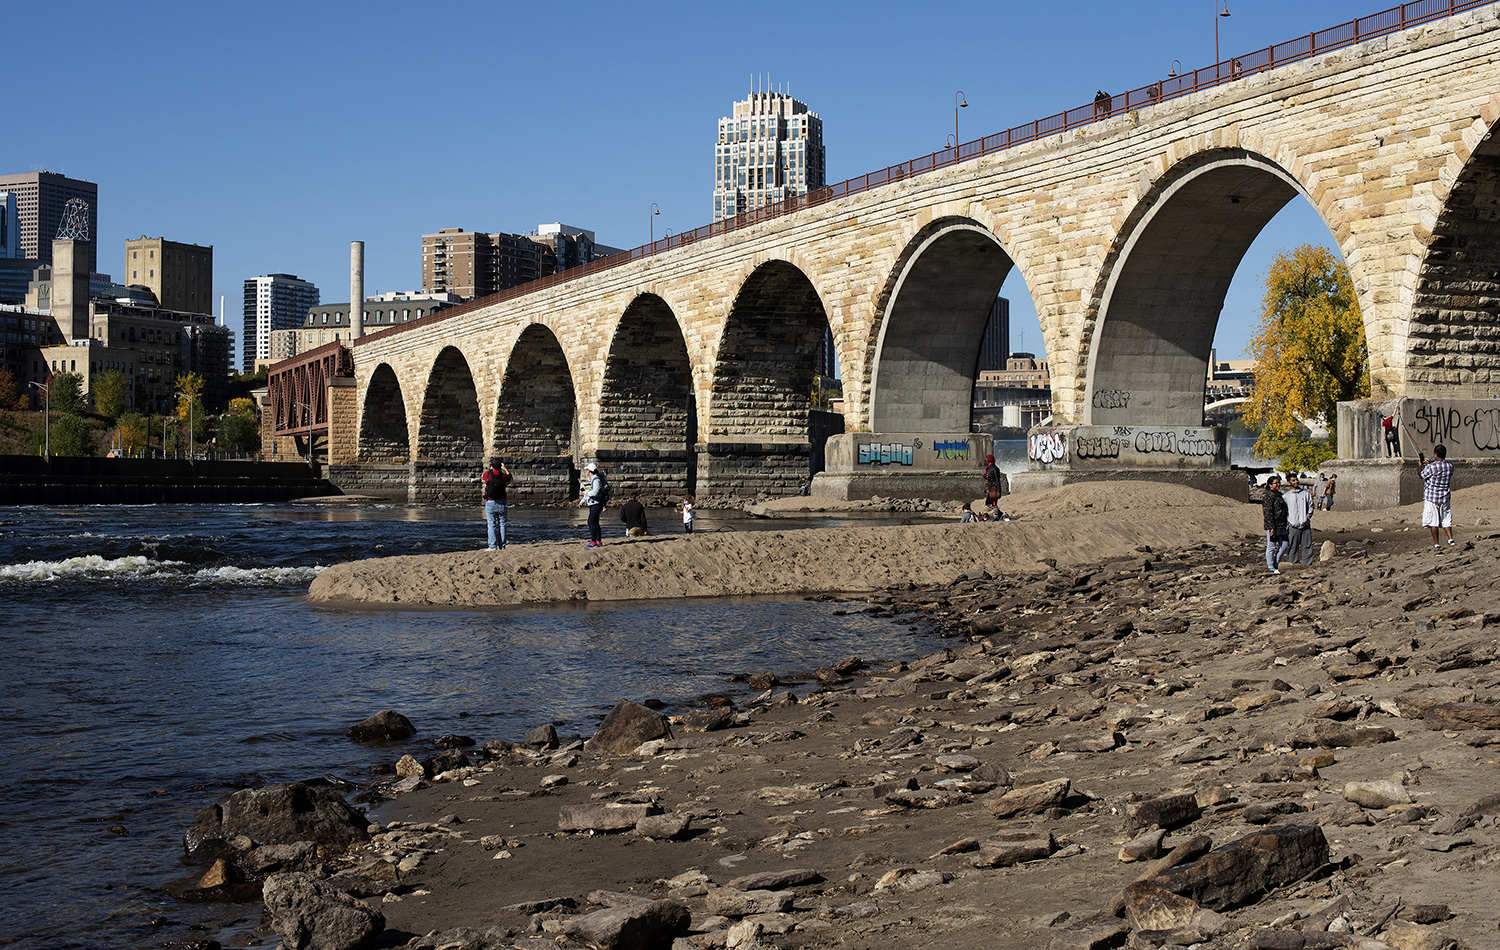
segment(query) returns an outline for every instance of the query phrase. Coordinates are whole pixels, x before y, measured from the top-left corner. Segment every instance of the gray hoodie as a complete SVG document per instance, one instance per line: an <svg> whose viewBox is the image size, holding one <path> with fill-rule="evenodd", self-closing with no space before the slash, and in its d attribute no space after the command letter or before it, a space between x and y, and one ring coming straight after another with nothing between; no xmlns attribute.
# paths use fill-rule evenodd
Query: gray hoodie
<svg viewBox="0 0 1500 950"><path fill-rule="evenodd" d="M1313 497L1307 489L1299 484L1295 489L1289 488L1283 495L1288 508L1288 526L1301 528L1309 525L1312 516L1314 505Z"/></svg>

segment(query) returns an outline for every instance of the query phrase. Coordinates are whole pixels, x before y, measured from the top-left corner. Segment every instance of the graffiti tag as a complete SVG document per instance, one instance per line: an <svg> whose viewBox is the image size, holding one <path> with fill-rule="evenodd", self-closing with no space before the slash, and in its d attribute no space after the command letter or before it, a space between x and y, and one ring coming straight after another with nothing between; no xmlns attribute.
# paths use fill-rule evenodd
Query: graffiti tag
<svg viewBox="0 0 1500 950"><path fill-rule="evenodd" d="M971 447L968 441L951 441L949 442L934 442L933 449L937 454L938 459L959 460L965 460L970 457Z"/></svg>
<svg viewBox="0 0 1500 950"><path fill-rule="evenodd" d="M1458 409L1423 405L1415 408L1411 427L1417 436L1427 439L1433 445L1440 443L1457 445L1467 441L1478 451L1500 451L1500 408L1481 408L1467 414Z"/></svg>
<svg viewBox="0 0 1500 950"><path fill-rule="evenodd" d="M1117 458L1120 453L1120 443L1118 439L1105 436L1097 437L1078 437L1075 441L1075 453L1079 459L1098 458Z"/></svg>
<svg viewBox="0 0 1500 950"><path fill-rule="evenodd" d="M1028 441L1028 458L1046 464L1062 460L1066 455L1066 443L1063 433L1040 433L1029 436Z"/></svg>
<svg viewBox="0 0 1500 950"><path fill-rule="evenodd" d="M1092 407L1106 409L1120 409L1129 408L1130 392L1122 390L1101 390L1094 393L1092 401Z"/></svg>
<svg viewBox="0 0 1500 950"><path fill-rule="evenodd" d="M913 448L910 444L888 443L867 443L858 446L858 464L888 464L913 465Z"/></svg>

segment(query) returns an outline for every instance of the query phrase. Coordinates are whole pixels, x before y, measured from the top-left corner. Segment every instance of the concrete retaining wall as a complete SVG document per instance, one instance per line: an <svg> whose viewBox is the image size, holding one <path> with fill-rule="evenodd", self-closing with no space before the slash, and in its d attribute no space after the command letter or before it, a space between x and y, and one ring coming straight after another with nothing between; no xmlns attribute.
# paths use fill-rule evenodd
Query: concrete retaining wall
<svg viewBox="0 0 1500 950"><path fill-rule="evenodd" d="M230 503L263 503L339 494L340 490L304 463L77 458L45 458L38 456L0 456L0 505L36 505Z"/></svg>

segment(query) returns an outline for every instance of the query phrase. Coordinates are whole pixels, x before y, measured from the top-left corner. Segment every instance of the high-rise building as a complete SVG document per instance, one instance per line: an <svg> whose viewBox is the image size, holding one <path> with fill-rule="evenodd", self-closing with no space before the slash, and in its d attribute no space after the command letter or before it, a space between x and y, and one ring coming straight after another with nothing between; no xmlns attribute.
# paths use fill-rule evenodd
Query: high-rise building
<svg viewBox="0 0 1500 950"><path fill-rule="evenodd" d="M143 236L126 242L126 269L122 284L143 286L151 290L162 308L181 312L212 314L213 282L213 245L202 246Z"/></svg>
<svg viewBox="0 0 1500 950"><path fill-rule="evenodd" d="M58 237L67 215L68 201L79 198L86 205L87 233L64 235L90 241L88 267L90 273L97 271L97 257L94 249L97 242L97 187L95 183L71 179L59 174L44 171L12 175L0 175L0 191L15 196L19 257L41 264L50 264L52 260L51 242Z"/></svg>
<svg viewBox="0 0 1500 950"><path fill-rule="evenodd" d="M997 296L990 313L981 346L976 372L997 371L1007 369L1010 354L1009 319L1009 303L1007 298Z"/></svg>
<svg viewBox="0 0 1500 950"><path fill-rule="evenodd" d="M718 141L715 151L714 221L727 218L825 186L826 165L820 116L808 111L807 105L780 92L757 92L733 105L733 116L719 119Z"/></svg>
<svg viewBox="0 0 1500 950"><path fill-rule="evenodd" d="M272 360L272 332L302 326L310 309L320 304L320 293L316 285L289 274L271 274L245 280L243 284L243 330L241 350L241 372L252 373L258 361Z"/></svg>
<svg viewBox="0 0 1500 950"><path fill-rule="evenodd" d="M531 234L471 232L453 228L422 236L422 291L431 294L452 293L466 300L482 297L610 255L620 253L620 249L598 244L592 231L557 223L539 225Z"/></svg>

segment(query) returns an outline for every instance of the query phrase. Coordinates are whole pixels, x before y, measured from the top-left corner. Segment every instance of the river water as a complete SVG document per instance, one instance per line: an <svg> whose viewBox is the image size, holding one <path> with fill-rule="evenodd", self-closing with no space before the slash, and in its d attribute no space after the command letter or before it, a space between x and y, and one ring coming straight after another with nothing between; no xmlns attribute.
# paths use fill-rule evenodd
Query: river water
<svg viewBox="0 0 1500 950"><path fill-rule="evenodd" d="M191 904L172 896L199 873L181 860L181 837L196 810L246 786L324 776L366 782L371 768L413 750L420 758L443 733L512 740L545 721L585 735L619 697L683 705L704 694L737 690L731 674L803 672L855 652L869 659L913 656L929 646L905 624L860 613L836 615L837 605L790 599L736 599L471 611L354 611L313 608L304 601L307 584L326 565L353 559L483 548L484 524L472 507L286 505L0 508L0 761L4 767L0 833L0 945L31 948L154 947L216 937L236 947L259 916L259 906ZM357 720L386 707L403 711L420 731L406 748L375 750L353 744L342 733ZM580 513L512 508L511 537L515 543L587 538ZM698 531L789 526L703 511ZM652 512L652 524L678 531L671 512ZM805 527L849 523L845 518L795 521Z"/></svg>

